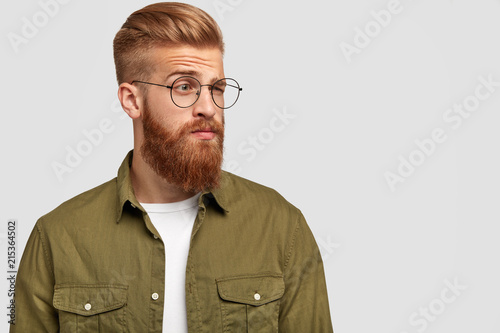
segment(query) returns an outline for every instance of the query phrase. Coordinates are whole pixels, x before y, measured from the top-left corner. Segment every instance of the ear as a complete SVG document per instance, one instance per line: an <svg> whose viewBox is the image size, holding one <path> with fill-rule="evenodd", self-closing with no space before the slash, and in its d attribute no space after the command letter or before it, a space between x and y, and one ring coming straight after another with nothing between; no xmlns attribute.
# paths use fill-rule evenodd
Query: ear
<svg viewBox="0 0 500 333"><path fill-rule="evenodd" d="M118 91L118 97L121 103L123 110L128 114L130 118L135 119L139 118L141 116L141 112L143 99L142 92L137 87L132 84L124 82L120 85Z"/></svg>

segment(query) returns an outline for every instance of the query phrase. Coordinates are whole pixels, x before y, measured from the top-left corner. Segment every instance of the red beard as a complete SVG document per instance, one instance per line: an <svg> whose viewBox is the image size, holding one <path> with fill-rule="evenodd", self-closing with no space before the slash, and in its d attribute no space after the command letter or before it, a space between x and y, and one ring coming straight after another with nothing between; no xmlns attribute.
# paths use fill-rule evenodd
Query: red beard
<svg viewBox="0 0 500 333"><path fill-rule="evenodd" d="M223 156L224 126L215 120L197 119L184 125L176 131L168 131L156 120L152 118L147 103L144 108L143 123L144 141L141 147L141 154L146 163L160 176L168 182L178 186L187 192L198 192L217 188L219 186ZM190 137L192 132L209 128L217 135L213 140L196 140Z"/></svg>

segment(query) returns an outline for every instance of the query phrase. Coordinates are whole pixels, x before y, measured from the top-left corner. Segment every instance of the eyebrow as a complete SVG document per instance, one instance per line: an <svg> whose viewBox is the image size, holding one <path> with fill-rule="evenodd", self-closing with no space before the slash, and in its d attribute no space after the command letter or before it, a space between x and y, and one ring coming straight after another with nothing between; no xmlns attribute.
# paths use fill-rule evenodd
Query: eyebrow
<svg viewBox="0 0 500 333"><path fill-rule="evenodd" d="M175 72L169 73L165 79L165 82L169 82L167 81L174 76L192 76L199 79L202 75L201 72L194 70L176 70ZM219 80L220 79L218 76L211 79L211 82L215 82Z"/></svg>

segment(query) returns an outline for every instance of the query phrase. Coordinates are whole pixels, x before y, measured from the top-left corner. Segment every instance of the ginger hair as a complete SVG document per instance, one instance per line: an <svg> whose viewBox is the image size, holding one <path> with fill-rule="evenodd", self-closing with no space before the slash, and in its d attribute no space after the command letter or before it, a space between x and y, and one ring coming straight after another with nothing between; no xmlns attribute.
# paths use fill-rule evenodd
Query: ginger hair
<svg viewBox="0 0 500 333"><path fill-rule="evenodd" d="M173 2L161 2L149 5L131 14L116 35L113 42L114 59L118 84L135 80L145 80L149 78L153 70L150 58L150 50L155 47L188 45L199 48L217 48L224 54L224 44L221 30L215 20L203 10L188 4Z"/></svg>

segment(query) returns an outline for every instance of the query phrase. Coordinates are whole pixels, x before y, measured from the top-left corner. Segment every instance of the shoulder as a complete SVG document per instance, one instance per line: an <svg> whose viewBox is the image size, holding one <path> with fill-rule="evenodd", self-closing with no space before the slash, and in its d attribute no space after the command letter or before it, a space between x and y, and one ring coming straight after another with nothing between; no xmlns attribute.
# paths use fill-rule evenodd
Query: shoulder
<svg viewBox="0 0 500 333"><path fill-rule="evenodd" d="M254 209L265 210L274 210L279 213L300 214L300 210L289 202L276 190L258 183L225 171L223 171L223 192L226 200L230 205L235 204L243 204Z"/></svg>
<svg viewBox="0 0 500 333"><path fill-rule="evenodd" d="M88 221L96 220L97 215L102 217L107 215L111 216L115 213L117 202L117 191L116 178L111 180L96 187L86 191L64 202L54 209L40 218L39 223L44 220L44 225L52 223L76 223L83 220Z"/></svg>

